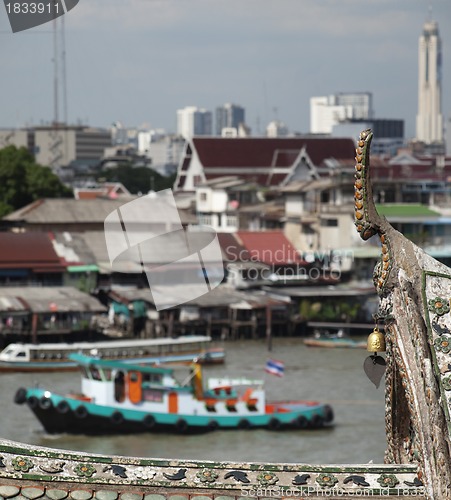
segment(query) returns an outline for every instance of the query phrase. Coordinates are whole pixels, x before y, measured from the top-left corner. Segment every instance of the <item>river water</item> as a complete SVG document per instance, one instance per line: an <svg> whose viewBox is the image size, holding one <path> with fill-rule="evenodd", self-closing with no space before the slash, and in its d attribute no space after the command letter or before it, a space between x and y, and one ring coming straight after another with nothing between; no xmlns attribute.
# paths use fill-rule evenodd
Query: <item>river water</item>
<svg viewBox="0 0 451 500"><path fill-rule="evenodd" d="M80 389L80 378L78 372L42 374L0 374L0 388L2 399L1 437L16 441L62 449L140 457L268 462L311 463L382 463L385 448L383 380L378 390L366 377L362 365L368 353L363 349L307 348L299 338L274 338L270 353L264 340L249 340L224 343L227 361L223 366L205 367L204 374L205 378L231 376L265 380L267 400L286 399L310 399L330 403L334 410L335 418L333 427L317 430L297 430L283 431L253 430L219 431L199 435L145 434L94 437L65 435L47 436L27 405L18 406L12 402L17 388L38 384L54 392L65 393ZM285 362L285 377L278 377L265 373L264 369L268 356Z"/></svg>

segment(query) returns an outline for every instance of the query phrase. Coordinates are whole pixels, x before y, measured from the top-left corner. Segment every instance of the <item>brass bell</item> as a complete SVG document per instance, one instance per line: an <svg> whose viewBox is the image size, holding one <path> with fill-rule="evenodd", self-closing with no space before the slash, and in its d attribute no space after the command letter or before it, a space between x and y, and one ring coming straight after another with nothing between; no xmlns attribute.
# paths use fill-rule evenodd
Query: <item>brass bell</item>
<svg viewBox="0 0 451 500"><path fill-rule="evenodd" d="M386 352L386 344L384 334L380 332L377 326L376 326L373 331L368 337L367 344L367 350L370 352Z"/></svg>

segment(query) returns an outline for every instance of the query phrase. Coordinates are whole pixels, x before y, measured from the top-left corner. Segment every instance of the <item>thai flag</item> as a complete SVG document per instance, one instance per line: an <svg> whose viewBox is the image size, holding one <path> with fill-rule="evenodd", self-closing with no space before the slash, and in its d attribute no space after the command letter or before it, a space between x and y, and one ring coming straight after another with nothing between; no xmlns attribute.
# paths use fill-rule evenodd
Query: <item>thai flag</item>
<svg viewBox="0 0 451 500"><path fill-rule="evenodd" d="M269 359L266 364L265 371L274 375L281 377L284 375L284 363L280 361L272 359Z"/></svg>

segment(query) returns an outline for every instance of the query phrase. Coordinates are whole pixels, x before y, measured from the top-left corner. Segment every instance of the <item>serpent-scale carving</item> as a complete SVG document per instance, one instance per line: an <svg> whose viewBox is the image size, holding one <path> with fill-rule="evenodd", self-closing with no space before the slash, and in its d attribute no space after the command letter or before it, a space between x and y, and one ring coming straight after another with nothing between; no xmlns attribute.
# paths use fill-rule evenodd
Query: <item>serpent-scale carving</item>
<svg viewBox="0 0 451 500"><path fill-rule="evenodd" d="M379 215L374 204L370 176L370 145L373 135L370 130L365 130L360 135L356 150L355 183L355 225L362 238L366 240L375 235L380 236L382 256L374 270L373 280L380 299L380 316L385 318L385 327L387 346L386 399L386 427L388 446L385 459L387 463L418 463L429 499L449 498L451 481L449 406L446 379L451 359L448 338L442 334L451 324L449 301L451 296L451 270L428 255L392 227L385 218ZM434 331L431 325L440 320L442 324L441 330Z"/></svg>

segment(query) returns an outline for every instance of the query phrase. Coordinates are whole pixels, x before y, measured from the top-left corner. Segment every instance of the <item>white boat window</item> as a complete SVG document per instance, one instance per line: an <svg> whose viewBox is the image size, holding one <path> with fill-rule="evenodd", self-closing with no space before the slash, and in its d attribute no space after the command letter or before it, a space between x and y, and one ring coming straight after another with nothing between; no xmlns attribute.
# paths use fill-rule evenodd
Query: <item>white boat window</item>
<svg viewBox="0 0 451 500"><path fill-rule="evenodd" d="M24 351L20 351L16 353L16 357L26 357L26 352Z"/></svg>
<svg viewBox="0 0 451 500"><path fill-rule="evenodd" d="M143 392L143 399L144 401L153 402L162 402L163 400L163 391L152 389L144 389Z"/></svg>
<svg viewBox="0 0 451 500"><path fill-rule="evenodd" d="M143 382L158 384L161 384L162 382L162 375L160 374L144 373L143 376Z"/></svg>
<svg viewBox="0 0 451 500"><path fill-rule="evenodd" d="M98 380L98 381L102 380L100 371L97 367L93 366L90 366L89 369L91 376L92 379L94 380Z"/></svg>

